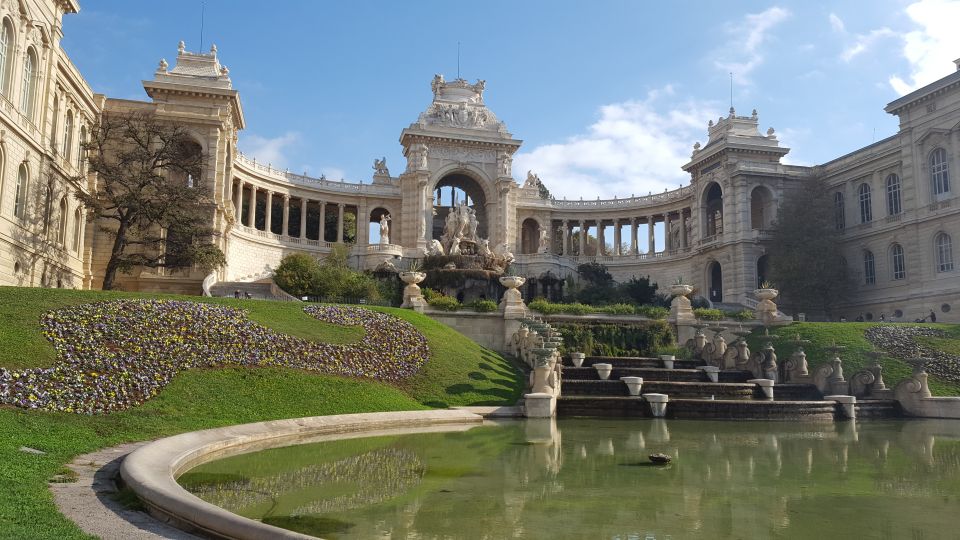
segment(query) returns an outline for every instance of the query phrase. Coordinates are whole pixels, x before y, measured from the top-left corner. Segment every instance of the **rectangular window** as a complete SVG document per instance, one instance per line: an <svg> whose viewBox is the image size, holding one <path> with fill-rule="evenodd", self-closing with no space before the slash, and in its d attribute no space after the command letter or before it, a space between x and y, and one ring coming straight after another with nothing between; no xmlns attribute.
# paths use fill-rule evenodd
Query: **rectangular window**
<svg viewBox="0 0 960 540"><path fill-rule="evenodd" d="M834 196L835 210L835 226L837 230L843 230L845 226L844 198L842 192L835 192Z"/></svg>

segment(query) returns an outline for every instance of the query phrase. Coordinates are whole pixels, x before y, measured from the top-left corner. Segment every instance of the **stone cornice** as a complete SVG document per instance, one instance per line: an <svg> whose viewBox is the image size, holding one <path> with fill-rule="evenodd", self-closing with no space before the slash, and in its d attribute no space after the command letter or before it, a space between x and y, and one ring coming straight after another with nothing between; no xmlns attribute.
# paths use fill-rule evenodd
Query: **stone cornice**
<svg viewBox="0 0 960 540"><path fill-rule="evenodd" d="M446 133L434 131L426 131L414 128L406 128L401 133L400 142L404 147L417 143L424 143L428 144L435 143L450 145L478 147L494 149L505 150L512 154L522 145L522 140L493 137L487 137L480 134L470 134Z"/></svg>
<svg viewBox="0 0 960 540"><path fill-rule="evenodd" d="M187 97L195 97L220 101L227 101L232 105L233 119L238 130L245 128L245 122L238 90L228 89L205 88L190 85L144 80L142 82L145 90L149 97L155 100L160 96L167 95Z"/></svg>
<svg viewBox="0 0 960 540"><path fill-rule="evenodd" d="M883 110L889 114L898 115L905 109L932 99L949 91L960 88L960 69L941 79L912 92L900 98L889 103Z"/></svg>

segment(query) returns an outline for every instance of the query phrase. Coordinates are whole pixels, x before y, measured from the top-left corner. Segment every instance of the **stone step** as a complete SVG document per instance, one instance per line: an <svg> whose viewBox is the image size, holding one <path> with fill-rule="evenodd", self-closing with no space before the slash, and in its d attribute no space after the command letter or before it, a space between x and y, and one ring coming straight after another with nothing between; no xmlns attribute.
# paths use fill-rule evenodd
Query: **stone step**
<svg viewBox="0 0 960 540"><path fill-rule="evenodd" d="M762 396L755 384L749 383L674 382L664 381L644 381L642 388L642 393L660 393L669 395L671 399L685 397L699 397L708 398L712 396L718 399L741 399L748 400ZM561 390L563 395L616 396L629 396L629 391L625 383L619 380L563 380Z"/></svg>
<svg viewBox="0 0 960 540"><path fill-rule="evenodd" d="M621 377L628 376L642 377L645 381L675 381L698 382L709 382L709 378L703 370L693 369L674 369L635 367L615 367L611 373L610 380L617 380ZM591 367L563 367L563 381L580 380L600 380L595 368ZM719 381L741 383L753 378L752 373L745 371L725 371L719 373Z"/></svg>
<svg viewBox="0 0 960 540"><path fill-rule="evenodd" d="M868 399L858 399L855 405L857 419L872 419L895 418L903 416L902 410L897 400Z"/></svg>
<svg viewBox="0 0 960 540"><path fill-rule="evenodd" d="M813 401L820 400L824 397L814 384L787 383L783 383L774 385L774 399L780 401Z"/></svg>
<svg viewBox="0 0 960 540"><path fill-rule="evenodd" d="M821 401L722 400L694 399L671 399L666 408L666 418L746 420L776 420L833 421L838 413L834 403ZM640 397L564 395L557 399L557 416L564 417L586 416L593 417L652 417L649 404Z"/></svg>

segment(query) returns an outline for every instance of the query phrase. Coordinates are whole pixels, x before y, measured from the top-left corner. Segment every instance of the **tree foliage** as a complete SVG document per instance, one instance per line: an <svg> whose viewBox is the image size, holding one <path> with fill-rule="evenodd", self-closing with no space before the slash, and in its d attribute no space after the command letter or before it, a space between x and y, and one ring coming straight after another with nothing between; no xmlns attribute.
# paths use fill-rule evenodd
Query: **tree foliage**
<svg viewBox="0 0 960 540"><path fill-rule="evenodd" d="M203 155L199 148L182 127L162 122L154 116L140 113L104 115L83 144L88 170L97 175L96 188L89 193L78 192L76 196L87 209L89 219L108 223L101 230L114 238L102 285L103 289L112 289L118 272L128 272L137 267L183 269L196 266L207 270L225 265L225 255L211 241L219 233L213 229L213 200L201 174ZM75 179L78 183L87 182L84 175Z"/></svg>
<svg viewBox="0 0 960 540"><path fill-rule="evenodd" d="M820 179L794 192L780 207L769 251L769 278L781 294L781 304L798 311L822 311L829 314L849 289L850 281L849 271L842 256L840 247L841 233L835 226L833 201L829 191Z"/></svg>
<svg viewBox="0 0 960 540"><path fill-rule="evenodd" d="M295 296L309 295L327 299L344 299L377 301L382 299L382 289L388 288L379 286L377 281L372 275L352 270L348 264L348 247L338 243L321 263L306 254L290 254L283 258L274 273L274 281L287 292Z"/></svg>

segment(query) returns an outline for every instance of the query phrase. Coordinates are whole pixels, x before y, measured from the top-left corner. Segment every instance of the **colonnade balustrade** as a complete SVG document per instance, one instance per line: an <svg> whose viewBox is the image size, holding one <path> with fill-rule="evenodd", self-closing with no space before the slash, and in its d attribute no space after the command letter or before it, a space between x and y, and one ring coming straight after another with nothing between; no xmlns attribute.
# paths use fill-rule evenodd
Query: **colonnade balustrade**
<svg viewBox="0 0 960 540"><path fill-rule="evenodd" d="M235 182L233 195L236 223L246 229L258 232L262 236L273 236L292 243L315 242L319 245L326 243L344 243L345 238L344 219L345 212L351 210L357 218L354 238L355 242L366 242L365 220L365 209L357 205L349 205L343 202L321 200L271 191L246 182ZM334 232L329 239L326 223L328 207L335 207L337 217ZM274 195L282 197L281 207L282 211L278 233L273 213ZM314 231L308 230L308 216L312 207L316 210L317 222ZM299 222L295 228L290 224L291 208L298 208ZM263 192L264 204L262 210L258 208L258 195Z"/></svg>
<svg viewBox="0 0 960 540"><path fill-rule="evenodd" d="M670 254L686 252L692 243L691 233L692 225L690 208L684 208L679 210L650 215L625 218L597 219L555 219L550 223L553 230L560 233L559 246L555 241L549 250L550 254L571 257L625 257L641 259L662 257ZM647 236L647 248L641 251L640 236L645 225ZM656 232L656 223L662 223L664 232L659 243ZM612 246L607 243L607 230L611 225L613 231ZM629 245L624 241L623 234L624 226L629 229Z"/></svg>

